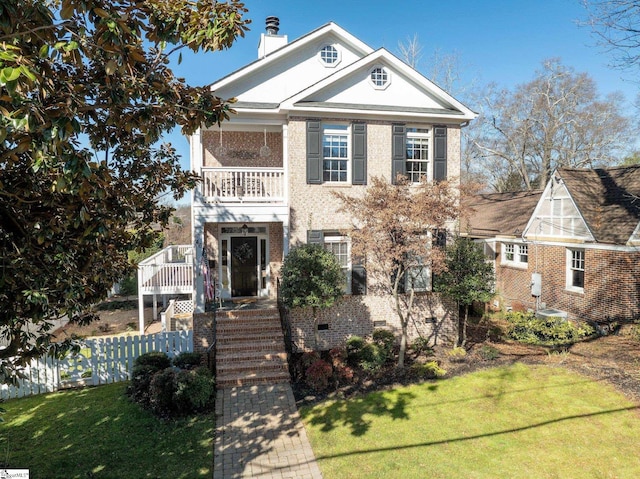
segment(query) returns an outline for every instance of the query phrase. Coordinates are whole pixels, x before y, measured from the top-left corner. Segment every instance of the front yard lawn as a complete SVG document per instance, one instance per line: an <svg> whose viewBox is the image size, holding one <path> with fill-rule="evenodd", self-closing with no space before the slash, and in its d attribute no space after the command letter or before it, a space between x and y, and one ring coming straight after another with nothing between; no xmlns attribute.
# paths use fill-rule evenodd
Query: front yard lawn
<svg viewBox="0 0 640 479"><path fill-rule="evenodd" d="M129 401L123 394L127 383L119 383L99 387L48 394L8 401L2 405L7 411L4 415L5 422L0 425L0 467L30 469L31 479L50 478L186 478L211 477L213 460L214 414L163 422Z"/></svg>
<svg viewBox="0 0 640 479"><path fill-rule="evenodd" d="M300 410L306 429L325 479L366 478L433 478L640 478L640 405L631 402L603 381L595 381L558 367L515 364L481 371L445 380L372 393L360 398L326 402Z"/></svg>

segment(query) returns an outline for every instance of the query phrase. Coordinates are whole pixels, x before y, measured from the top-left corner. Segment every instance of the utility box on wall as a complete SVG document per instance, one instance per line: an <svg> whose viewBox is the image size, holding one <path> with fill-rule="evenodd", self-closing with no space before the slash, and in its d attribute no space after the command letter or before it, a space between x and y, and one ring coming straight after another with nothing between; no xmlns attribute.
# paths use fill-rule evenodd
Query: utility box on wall
<svg viewBox="0 0 640 479"><path fill-rule="evenodd" d="M540 297L541 295L541 290L542 286L541 281L541 274L539 273L532 273L531 284L531 295L536 297Z"/></svg>

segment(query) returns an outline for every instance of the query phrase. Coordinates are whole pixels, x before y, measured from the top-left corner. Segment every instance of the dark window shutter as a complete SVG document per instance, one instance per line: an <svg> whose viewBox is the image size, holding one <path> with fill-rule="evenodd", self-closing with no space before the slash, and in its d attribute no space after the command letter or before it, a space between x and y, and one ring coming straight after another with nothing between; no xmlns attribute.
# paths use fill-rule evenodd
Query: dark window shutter
<svg viewBox="0 0 640 479"><path fill-rule="evenodd" d="M367 295L366 273L366 269L363 263L363 258L353 258L352 265L352 279L351 290L353 295Z"/></svg>
<svg viewBox="0 0 640 479"><path fill-rule="evenodd" d="M364 123L354 123L352 126L352 163L352 184L357 185L367 185L367 125Z"/></svg>
<svg viewBox="0 0 640 479"><path fill-rule="evenodd" d="M434 181L443 181L447 179L447 126L436 126L434 129L434 168L433 175Z"/></svg>
<svg viewBox="0 0 640 479"><path fill-rule="evenodd" d="M308 230L307 233L307 243L310 244L316 244L322 246L323 246L324 242L324 232L321 230Z"/></svg>
<svg viewBox="0 0 640 479"><path fill-rule="evenodd" d="M395 124L392 127L392 184L396 183L397 174L406 175L406 129L405 125Z"/></svg>
<svg viewBox="0 0 640 479"><path fill-rule="evenodd" d="M306 135L307 139L306 143L307 163L307 184L322 184L322 152L321 123L317 120L308 120L306 126Z"/></svg>

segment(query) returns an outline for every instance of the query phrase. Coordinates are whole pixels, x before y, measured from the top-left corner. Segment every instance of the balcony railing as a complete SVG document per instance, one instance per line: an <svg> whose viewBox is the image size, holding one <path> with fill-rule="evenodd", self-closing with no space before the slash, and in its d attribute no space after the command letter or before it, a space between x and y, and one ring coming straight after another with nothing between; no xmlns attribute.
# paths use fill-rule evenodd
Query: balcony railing
<svg viewBox="0 0 640 479"><path fill-rule="evenodd" d="M219 168L203 167L202 172L202 193L206 202L247 203L284 203L285 197L284 168Z"/></svg>
<svg viewBox="0 0 640 479"><path fill-rule="evenodd" d="M191 293L193 289L194 262L193 245L178 245L168 247L139 263L138 268L138 281L139 293L146 294L170 294Z"/></svg>

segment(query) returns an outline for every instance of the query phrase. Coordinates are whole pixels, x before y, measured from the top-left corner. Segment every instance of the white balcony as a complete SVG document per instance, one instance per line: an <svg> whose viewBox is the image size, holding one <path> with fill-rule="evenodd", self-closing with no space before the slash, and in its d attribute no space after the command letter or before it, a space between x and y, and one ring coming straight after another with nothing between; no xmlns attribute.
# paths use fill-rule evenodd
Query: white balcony
<svg viewBox="0 0 640 479"><path fill-rule="evenodd" d="M248 203L253 204L257 203L264 204L284 204L286 200L286 192L284 168L223 168L203 167L201 171L202 182L200 186L203 199L206 203L232 203L239 204Z"/></svg>
<svg viewBox="0 0 640 479"><path fill-rule="evenodd" d="M170 246L139 263L138 268L138 282L139 294L191 294L193 290L194 264L193 245L180 245L178 246Z"/></svg>

